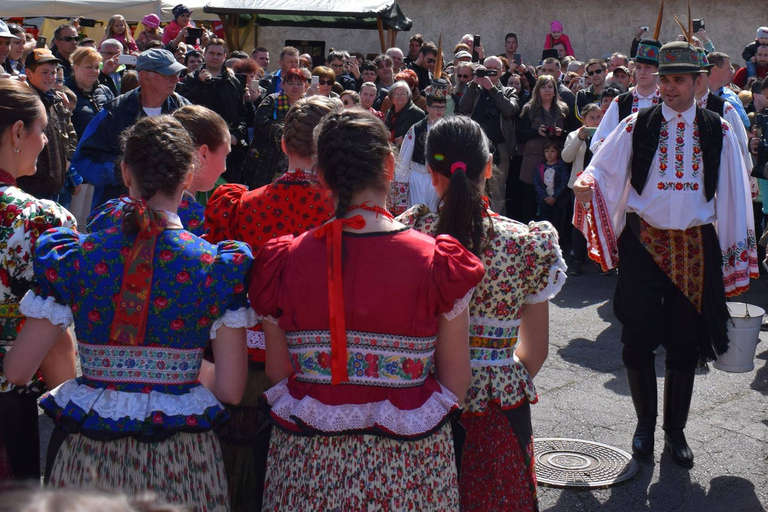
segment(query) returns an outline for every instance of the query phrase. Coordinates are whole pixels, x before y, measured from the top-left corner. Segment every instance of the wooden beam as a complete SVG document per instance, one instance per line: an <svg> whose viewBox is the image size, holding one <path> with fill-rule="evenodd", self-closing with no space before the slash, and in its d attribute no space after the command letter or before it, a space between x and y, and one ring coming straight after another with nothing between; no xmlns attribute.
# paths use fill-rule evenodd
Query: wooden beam
<svg viewBox="0 0 768 512"><path fill-rule="evenodd" d="M255 23L254 19L252 17L245 29L243 34L239 42L240 43L237 50L242 50L252 30Z"/></svg>
<svg viewBox="0 0 768 512"><path fill-rule="evenodd" d="M222 22L225 36L225 40L228 48L232 48L232 34L231 27L228 21L228 16L221 14L218 15Z"/></svg>
<svg viewBox="0 0 768 512"><path fill-rule="evenodd" d="M383 25L382 21L380 17L377 17L377 25L380 43L382 53L386 52L385 38L384 33Z"/></svg>
<svg viewBox="0 0 768 512"><path fill-rule="evenodd" d="M395 29L391 28L387 28L389 37L388 40L388 48L394 47L395 33L396 33Z"/></svg>

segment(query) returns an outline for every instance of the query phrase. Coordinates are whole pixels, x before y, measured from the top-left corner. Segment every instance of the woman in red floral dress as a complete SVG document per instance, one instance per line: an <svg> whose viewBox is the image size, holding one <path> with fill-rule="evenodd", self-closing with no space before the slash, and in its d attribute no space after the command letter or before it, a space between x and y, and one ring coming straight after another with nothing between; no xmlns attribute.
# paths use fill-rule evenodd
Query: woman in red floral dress
<svg viewBox="0 0 768 512"><path fill-rule="evenodd" d="M538 511L530 405L538 401L533 379L545 361L548 350L548 300L560 290L565 280L565 267L557 241L557 233L549 222L522 224L492 212L483 193L485 180L491 176L492 156L489 151L490 144L479 124L464 116L454 116L436 122L428 134L426 150L428 167L435 187L443 202L439 213L431 212L426 205L416 205L397 219L418 231L435 236L449 233L482 259L486 272L470 303L469 341L472 377L461 422L467 430L462 462L460 485L462 511Z"/></svg>
<svg viewBox="0 0 768 512"><path fill-rule="evenodd" d="M288 171L273 183L252 191L241 185L231 184L219 186L209 200L206 209L206 225L209 231L206 237L212 243L230 239L247 242L255 252L270 239L289 234L296 236L325 222L333 216L333 204L328 191L318 181L313 168L315 151L313 130L325 114L342 108L339 101L315 96L296 102L286 115L282 140L282 145L288 158ZM260 426L257 405L258 397L270 386L264 374L264 335L260 324L248 332L249 376L246 394L238 406L230 409L232 420L219 433L228 474L231 501L234 510L251 510L249 504L255 501L260 504L263 481L263 470L266 459L266 439L258 439L256 434Z"/></svg>

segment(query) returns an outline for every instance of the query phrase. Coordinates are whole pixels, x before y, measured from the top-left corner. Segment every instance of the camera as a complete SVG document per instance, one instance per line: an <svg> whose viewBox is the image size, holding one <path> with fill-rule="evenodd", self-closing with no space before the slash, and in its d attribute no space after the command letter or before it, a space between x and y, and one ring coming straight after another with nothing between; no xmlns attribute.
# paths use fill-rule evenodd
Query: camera
<svg viewBox="0 0 768 512"><path fill-rule="evenodd" d="M753 176L760 178L767 178L763 174L765 168L768 163L768 114L761 114L763 113L755 115L755 125L759 139L757 147L757 161L756 165L753 169Z"/></svg>
<svg viewBox="0 0 768 512"><path fill-rule="evenodd" d="M476 69L473 74L477 77L481 77L498 76L498 70L496 69Z"/></svg>

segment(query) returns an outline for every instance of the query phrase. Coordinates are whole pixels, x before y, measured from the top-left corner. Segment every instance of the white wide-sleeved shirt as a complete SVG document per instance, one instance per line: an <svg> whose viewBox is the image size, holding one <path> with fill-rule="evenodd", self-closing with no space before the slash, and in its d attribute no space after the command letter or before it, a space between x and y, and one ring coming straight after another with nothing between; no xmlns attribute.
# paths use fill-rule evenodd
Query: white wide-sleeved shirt
<svg viewBox="0 0 768 512"><path fill-rule="evenodd" d="M592 139L590 150L594 153L600 145L617 126L623 120L619 118L619 108L618 103L619 97L615 97L604 115ZM641 109L656 105L661 102L658 86L653 93L647 96L642 96L637 90L637 88L632 89L631 94L633 98L631 113L636 113Z"/></svg>

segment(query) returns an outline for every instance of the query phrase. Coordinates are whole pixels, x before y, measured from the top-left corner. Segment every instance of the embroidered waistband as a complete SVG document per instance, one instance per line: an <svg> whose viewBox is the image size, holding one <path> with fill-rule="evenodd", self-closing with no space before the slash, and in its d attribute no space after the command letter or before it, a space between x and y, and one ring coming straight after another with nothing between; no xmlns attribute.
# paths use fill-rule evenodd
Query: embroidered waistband
<svg viewBox="0 0 768 512"><path fill-rule="evenodd" d="M155 384L168 385L193 383L197 381L204 349L181 349L158 347L132 346L96 345L79 343L79 352L82 366L83 376L94 381Z"/></svg>

